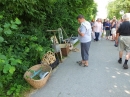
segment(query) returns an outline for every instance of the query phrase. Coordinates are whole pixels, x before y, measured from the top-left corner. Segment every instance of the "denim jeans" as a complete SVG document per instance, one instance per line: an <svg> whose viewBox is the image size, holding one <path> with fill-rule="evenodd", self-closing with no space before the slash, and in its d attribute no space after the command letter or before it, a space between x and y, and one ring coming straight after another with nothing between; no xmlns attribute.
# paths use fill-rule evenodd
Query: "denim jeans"
<svg viewBox="0 0 130 97"><path fill-rule="evenodd" d="M95 32L95 41L98 41L99 40L99 36L100 34L99 33L101 32Z"/></svg>

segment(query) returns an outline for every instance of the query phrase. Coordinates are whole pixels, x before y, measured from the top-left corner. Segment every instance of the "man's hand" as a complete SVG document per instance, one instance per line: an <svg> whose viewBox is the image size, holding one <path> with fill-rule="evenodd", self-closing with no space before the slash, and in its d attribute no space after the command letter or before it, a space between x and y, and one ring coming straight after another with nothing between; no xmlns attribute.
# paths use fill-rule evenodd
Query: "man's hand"
<svg viewBox="0 0 130 97"><path fill-rule="evenodd" d="M84 34L80 32L80 28L78 28L78 34L83 37L84 35Z"/></svg>

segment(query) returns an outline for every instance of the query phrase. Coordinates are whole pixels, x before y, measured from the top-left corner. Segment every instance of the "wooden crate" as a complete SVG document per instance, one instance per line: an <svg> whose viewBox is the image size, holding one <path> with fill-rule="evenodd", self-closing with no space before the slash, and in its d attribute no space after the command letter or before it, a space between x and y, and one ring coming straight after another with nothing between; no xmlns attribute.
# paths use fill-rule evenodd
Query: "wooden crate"
<svg viewBox="0 0 130 97"><path fill-rule="evenodd" d="M61 49L62 55L64 56L68 56L69 50L69 45L67 44L59 44Z"/></svg>

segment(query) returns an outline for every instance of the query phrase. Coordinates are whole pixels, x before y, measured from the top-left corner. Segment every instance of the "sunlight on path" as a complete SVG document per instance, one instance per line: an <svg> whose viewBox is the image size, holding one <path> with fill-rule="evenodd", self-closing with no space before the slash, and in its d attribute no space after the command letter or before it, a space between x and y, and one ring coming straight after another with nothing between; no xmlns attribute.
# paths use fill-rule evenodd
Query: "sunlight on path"
<svg viewBox="0 0 130 97"><path fill-rule="evenodd" d="M118 51L116 47L114 47L114 42L110 41L106 41L105 39L100 40L102 41L96 42L92 42L90 50L90 52L89 67L82 67L77 64L76 61L81 60L80 52L71 52L68 57L64 60L64 62L60 64L58 68L54 71L45 87L44 87L40 89L30 96L31 97L130 97L130 69L126 70L125 71L120 63L119 65L117 61L118 59ZM80 44L76 47L80 49ZM130 65L130 61L128 64Z"/></svg>

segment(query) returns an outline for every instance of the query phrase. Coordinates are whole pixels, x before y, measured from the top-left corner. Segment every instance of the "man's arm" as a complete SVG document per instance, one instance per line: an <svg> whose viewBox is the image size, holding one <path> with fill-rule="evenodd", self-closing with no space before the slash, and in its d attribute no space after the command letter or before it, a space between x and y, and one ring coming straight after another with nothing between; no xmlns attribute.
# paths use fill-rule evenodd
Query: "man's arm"
<svg viewBox="0 0 130 97"><path fill-rule="evenodd" d="M80 28L79 30L78 28L78 34L82 37L84 37L86 32L86 27L82 25Z"/></svg>
<svg viewBox="0 0 130 97"><path fill-rule="evenodd" d="M118 43L118 39L120 35L121 29L121 24L120 24L117 29L116 32L116 38L115 39L116 43Z"/></svg>
<svg viewBox="0 0 130 97"><path fill-rule="evenodd" d="M85 34L81 32L80 31L78 28L78 34L83 37Z"/></svg>

